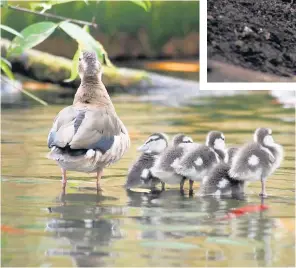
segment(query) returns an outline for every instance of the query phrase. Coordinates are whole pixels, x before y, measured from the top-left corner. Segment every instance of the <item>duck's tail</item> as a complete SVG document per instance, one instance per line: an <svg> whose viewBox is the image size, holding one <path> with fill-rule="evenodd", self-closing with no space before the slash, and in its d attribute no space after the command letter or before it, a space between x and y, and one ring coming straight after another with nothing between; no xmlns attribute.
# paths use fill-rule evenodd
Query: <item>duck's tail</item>
<svg viewBox="0 0 296 268"><path fill-rule="evenodd" d="M67 146L65 148L55 147L55 145L47 155L47 158L57 161L72 162L82 161L80 160L85 157L88 157L92 154L88 151L94 151L92 150L80 149L76 149L74 150Z"/></svg>

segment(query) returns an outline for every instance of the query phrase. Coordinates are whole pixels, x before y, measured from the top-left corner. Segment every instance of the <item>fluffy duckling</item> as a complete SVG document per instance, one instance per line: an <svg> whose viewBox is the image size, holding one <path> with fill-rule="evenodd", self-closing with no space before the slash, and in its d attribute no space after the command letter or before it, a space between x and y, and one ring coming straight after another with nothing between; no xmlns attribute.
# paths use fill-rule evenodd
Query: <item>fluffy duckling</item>
<svg viewBox="0 0 296 268"><path fill-rule="evenodd" d="M190 187L189 190L189 194L192 195L193 193L193 187L194 181L201 181L216 164L224 160L225 156L225 138L223 133L218 131L210 131L207 135L206 141L206 145L194 144L186 154L180 159L174 163L173 167L176 173L185 177L189 179L189 183Z"/></svg>
<svg viewBox="0 0 296 268"><path fill-rule="evenodd" d="M261 191L260 196L265 197L267 196L265 185L267 177L273 173L280 165L283 158L283 150L282 146L274 142L272 135L272 130L268 128L257 128L253 136L254 142L245 145L241 148L237 152L234 157L229 172L230 177L238 180L245 181L261 180Z"/></svg>
<svg viewBox="0 0 296 268"><path fill-rule="evenodd" d="M163 184L163 190L165 183L170 184L180 184L180 192L183 193L183 188L185 180L183 176L176 173L173 168L173 164L176 160L181 158L187 150L186 146L193 143L192 138L187 136L183 134L179 134L174 136L172 140L172 144L165 149L164 151L155 162L154 166L151 168L151 172L152 176L158 178Z"/></svg>
<svg viewBox="0 0 296 268"><path fill-rule="evenodd" d="M155 133L150 135L143 145L138 148L138 151L142 152L142 153L135 163L131 167L128 172L127 180L125 186L128 189L134 187L138 185L146 185L150 184L151 188L154 188L156 184L160 182L159 179L152 177L150 170L158 156L167 148L168 144L168 138L166 134L162 133ZM162 186L164 189L164 184Z"/></svg>
<svg viewBox="0 0 296 268"><path fill-rule="evenodd" d="M66 170L90 173L96 172L97 176L97 189L101 191L100 184L100 180L104 168L112 164L120 159L129 147L130 141L127 129L117 115L114 107L107 91L102 81L102 66L98 60L95 52L86 52L83 52L79 60L78 71L81 79L81 83L77 91L72 105L61 110L55 119L48 137L48 146L51 150L48 157L56 161L61 168L62 172L62 181L64 189L67 183Z"/></svg>
<svg viewBox="0 0 296 268"><path fill-rule="evenodd" d="M244 192L244 181L237 180L230 177L228 173L231 167L232 161L235 154L238 150L238 148L230 148L226 151L225 158L225 162L221 162L216 165L202 180L199 191L198 195L200 196L213 195L217 196L226 195L230 195L233 197L237 197L241 196Z"/></svg>
<svg viewBox="0 0 296 268"><path fill-rule="evenodd" d="M207 135L206 141L206 145L214 150L218 155L220 160L223 161L224 161L225 155L225 137L223 133L219 131L210 131Z"/></svg>
<svg viewBox="0 0 296 268"><path fill-rule="evenodd" d="M189 184L190 186L189 191L189 195L193 195L193 187L194 181L201 181L208 173L214 166L220 162L219 156L215 152L213 149L205 145L193 144L183 157L174 162L172 166L175 172L185 178L189 179Z"/></svg>

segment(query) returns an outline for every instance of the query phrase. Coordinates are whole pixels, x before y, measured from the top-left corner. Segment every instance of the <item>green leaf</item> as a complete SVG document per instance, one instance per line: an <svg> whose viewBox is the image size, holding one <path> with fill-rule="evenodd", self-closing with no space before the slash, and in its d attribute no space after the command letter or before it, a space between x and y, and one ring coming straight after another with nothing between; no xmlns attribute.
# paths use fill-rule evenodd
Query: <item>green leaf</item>
<svg viewBox="0 0 296 268"><path fill-rule="evenodd" d="M71 75L69 79L64 80L64 82L70 82L76 79L77 75L78 75L78 71L79 57L81 53L82 50L80 45L78 43L78 48L75 54L74 55L72 62ZM83 30L89 33L89 28L86 24L83 28Z"/></svg>
<svg viewBox="0 0 296 268"><path fill-rule="evenodd" d="M15 35L21 37L19 38L23 38L22 34L21 34L15 30L8 26L0 24L0 28Z"/></svg>
<svg viewBox="0 0 296 268"><path fill-rule="evenodd" d="M151 2L147 0L128 0L130 1L137 5L141 7L146 11L149 11L151 7Z"/></svg>
<svg viewBox="0 0 296 268"><path fill-rule="evenodd" d="M59 24L60 28L61 28L72 38L76 40L81 47L81 49L91 50L95 51L100 59L102 59L102 53L105 51L102 51L102 46L86 31L77 25L66 21L63 21L63 22Z"/></svg>
<svg viewBox="0 0 296 268"><path fill-rule="evenodd" d="M8 65L10 69L12 68L11 63L6 59L1 57L1 61L2 60Z"/></svg>
<svg viewBox="0 0 296 268"><path fill-rule="evenodd" d="M11 70L9 65L11 64L6 60L1 57L0 61L1 69L6 75L9 79L14 80L14 76Z"/></svg>
<svg viewBox="0 0 296 268"><path fill-rule="evenodd" d="M66 82L71 82L75 80L78 74L78 70L79 58L81 53L81 49L79 45L78 48L74 56L72 61L71 74L70 78L69 78L63 81Z"/></svg>
<svg viewBox="0 0 296 268"><path fill-rule="evenodd" d="M83 28L83 30L87 32L88 33L90 33L90 30L88 25L85 25Z"/></svg>
<svg viewBox="0 0 296 268"><path fill-rule="evenodd" d="M33 47L44 41L47 38L53 33L57 26L58 25L52 22L41 22L39 23L33 24L22 30L21 34L22 34L24 38L16 37L13 39L7 53L8 56L17 56L23 53L24 51Z"/></svg>

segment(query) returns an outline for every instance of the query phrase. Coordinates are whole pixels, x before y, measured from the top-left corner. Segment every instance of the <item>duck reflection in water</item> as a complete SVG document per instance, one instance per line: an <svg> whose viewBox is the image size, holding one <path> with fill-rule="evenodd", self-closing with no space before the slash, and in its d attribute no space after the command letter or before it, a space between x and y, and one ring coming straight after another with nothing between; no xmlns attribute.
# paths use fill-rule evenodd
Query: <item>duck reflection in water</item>
<svg viewBox="0 0 296 268"><path fill-rule="evenodd" d="M66 255L71 257L77 266L106 266L105 260L118 256L122 253L115 246L121 239L121 244L136 243L141 247L142 243L153 241L157 244L167 241L183 241L187 239L198 244L200 248L196 248L196 260L210 264L214 261L227 260L228 252L225 252L225 245L233 243L252 244L246 251L237 253L239 258L255 260L260 265L267 265L272 263L273 253L271 244L274 239L273 232L276 222L272 219L267 217L265 212L246 214L240 217L219 220L233 209L246 206L250 200L243 199L219 198L212 196L190 198L178 195L178 189L163 191L154 191L150 193L137 192L126 190L128 200L125 206L110 205L116 198L95 194L77 193L61 195L58 200L62 205L49 208L53 216L47 223L47 231L52 232L60 244L60 247L47 250L47 255L52 256ZM145 249L144 258L151 261L157 258L162 258L172 250L164 248L160 251L155 249ZM125 248L124 254L131 257L135 252ZM166 261L168 266L178 260L177 256ZM131 227L126 228L127 224Z"/></svg>
<svg viewBox="0 0 296 268"><path fill-rule="evenodd" d="M46 231L53 233L56 238L61 242L61 248L49 249L45 254L49 256L58 256L63 255L70 256L78 267L87 267L104 266L105 264L102 258L110 256L110 252L105 252L100 248L110 246L112 240L121 239L122 235L119 228L119 219L108 219L101 216L113 214L122 215L122 208L102 207L99 205L104 201L117 199L113 197L104 196L100 194L66 194L64 192L56 199L62 204L59 206L47 208L50 213L58 214L60 216L51 218L47 224ZM68 244L72 246L68 250Z"/></svg>
<svg viewBox="0 0 296 268"><path fill-rule="evenodd" d="M273 234L273 230L277 225L276 219L267 217L265 211L244 214L240 217L223 220L219 220L233 210L248 206L250 201L245 196L239 195L235 198L210 196L190 198L183 197L178 195L178 189L162 192L140 193L129 190L127 194L129 198L128 205L142 208L142 215L133 219L146 228L141 233L140 240L151 239L158 241L163 241L175 239L194 238L198 241L202 241L204 250L197 250L196 258L202 261L209 261L226 260L227 252L224 253L223 244L239 243L252 245L252 250L248 254L242 253L240 257L258 261L259 266L264 264L271 265L273 256L271 243L274 239ZM220 248L215 250L211 248L212 242ZM264 199L262 199L258 207L264 205ZM209 247L205 246L204 242L208 243Z"/></svg>

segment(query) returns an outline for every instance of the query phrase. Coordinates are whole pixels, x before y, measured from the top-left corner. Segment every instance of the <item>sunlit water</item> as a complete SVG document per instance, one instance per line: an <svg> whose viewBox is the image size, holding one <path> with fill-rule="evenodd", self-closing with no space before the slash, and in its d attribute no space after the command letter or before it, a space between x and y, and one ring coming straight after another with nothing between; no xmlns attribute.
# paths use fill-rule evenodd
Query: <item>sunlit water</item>
<svg viewBox="0 0 296 268"><path fill-rule="evenodd" d="M54 162L46 158L47 148L46 144L47 134L53 119L62 106L37 107L22 109L8 109L2 111L2 225L2 266L34 266L45 267L78 266L221 266L294 266L295 239L294 234L294 181L295 173L294 166L295 156L294 109L285 109L266 93L261 92L240 96L216 97L191 100L192 105L176 108L155 104L138 102L140 97L124 96L117 96L113 98L118 114L129 130L132 142L131 148L121 161L105 170L102 182L103 191L102 195L97 195L93 176L81 173L69 172L69 180L65 196L61 193L60 170ZM247 187L245 200L221 199L180 196L177 187L167 187L167 191L157 194L129 191L123 189L128 167L137 156L136 148L153 132L165 132L172 135L181 131L192 136L195 141L204 142L206 134L209 130L217 129L223 131L228 145L239 145L252 139L252 133L258 126L267 126L273 129L274 139L285 147L285 159L280 169L268 179L267 188L269 196L264 202L270 208L263 212L255 212L224 221L219 220L231 209L242 207L248 204L260 204L260 182L254 182Z"/></svg>

